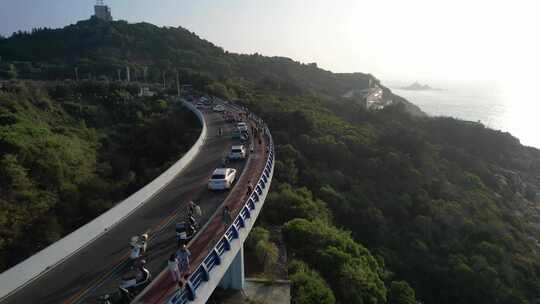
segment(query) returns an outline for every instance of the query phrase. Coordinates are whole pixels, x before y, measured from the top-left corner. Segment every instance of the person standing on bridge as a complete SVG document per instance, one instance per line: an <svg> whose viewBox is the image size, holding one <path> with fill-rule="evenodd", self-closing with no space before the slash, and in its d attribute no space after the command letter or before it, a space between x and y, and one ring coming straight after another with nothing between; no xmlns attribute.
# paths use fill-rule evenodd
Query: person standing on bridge
<svg viewBox="0 0 540 304"><path fill-rule="evenodd" d="M189 272L190 265L189 265L191 253L190 252L185 244L184 243L178 251L177 250L176 256L178 260L180 273L183 274L187 272Z"/></svg>
<svg viewBox="0 0 540 304"><path fill-rule="evenodd" d="M193 218L194 219L198 222L202 216L202 211L199 205L197 205L194 201L190 201L188 204L188 216Z"/></svg>
<svg viewBox="0 0 540 304"><path fill-rule="evenodd" d="M248 181L247 190L246 196L247 194L248 196L251 195L252 191L253 193L253 183L252 185L251 181L252 180Z"/></svg>
<svg viewBox="0 0 540 304"><path fill-rule="evenodd" d="M225 206L223 210L222 216L223 222L226 228L227 227L228 227L232 220L232 218L229 207L227 206Z"/></svg>
<svg viewBox="0 0 540 304"><path fill-rule="evenodd" d="M192 204L194 204L193 209L192 215L198 220L202 217L202 211L200 206L194 203Z"/></svg>
<svg viewBox="0 0 540 304"><path fill-rule="evenodd" d="M175 282L181 287L182 285L181 280L181 276L178 265L179 264L178 259L177 259L175 254L173 252L170 257L168 261L168 268L174 281Z"/></svg>
<svg viewBox="0 0 540 304"><path fill-rule="evenodd" d="M228 156L226 155L225 154L222 158L222 168L226 168L228 161Z"/></svg>

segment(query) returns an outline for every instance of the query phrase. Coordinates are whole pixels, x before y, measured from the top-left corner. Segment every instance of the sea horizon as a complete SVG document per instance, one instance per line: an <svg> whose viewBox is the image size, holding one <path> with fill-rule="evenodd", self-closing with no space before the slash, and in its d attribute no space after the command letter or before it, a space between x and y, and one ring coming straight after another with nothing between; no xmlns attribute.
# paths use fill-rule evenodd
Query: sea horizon
<svg viewBox="0 0 540 304"><path fill-rule="evenodd" d="M417 106L428 115L435 116L451 117L464 120L479 122L489 128L509 133L518 138L522 145L529 146L540 150L540 138L534 131L540 129L540 121L536 116L537 111L530 108L530 100L523 98L524 94L520 88L516 89L497 85L474 85L436 84L427 83L432 87L442 90L407 90L399 89L405 85L397 84L390 85L391 90L396 94L406 99Z"/></svg>

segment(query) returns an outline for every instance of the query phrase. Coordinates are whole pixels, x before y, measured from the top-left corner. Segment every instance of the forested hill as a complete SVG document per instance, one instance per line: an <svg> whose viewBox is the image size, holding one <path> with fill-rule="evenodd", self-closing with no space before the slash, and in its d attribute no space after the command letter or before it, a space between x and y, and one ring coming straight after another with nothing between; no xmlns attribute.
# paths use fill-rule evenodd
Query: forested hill
<svg viewBox="0 0 540 304"><path fill-rule="evenodd" d="M0 40L0 56L6 61L23 61L13 66L16 71L11 71L9 66L3 68L4 78L15 72L19 78L48 79L74 79L74 67L77 67L81 78L117 79L118 68L125 75L126 66L130 66L132 79L162 82L163 72L172 81L177 68L183 80L193 84L200 89L211 82L228 80L224 84L240 93L243 87L262 87L281 92L298 95L308 93L337 97L350 91L367 88L370 78L373 84L379 84L378 80L369 74L357 73L337 74L318 68L316 64L302 64L285 57L270 57L229 53L183 28L161 27L146 23L130 24L121 20L110 23L92 19L59 29L37 29L29 33L24 32L14 33L10 38ZM385 99L406 103L416 113L421 113L420 109L393 94L386 88Z"/></svg>
<svg viewBox="0 0 540 304"><path fill-rule="evenodd" d="M289 277L293 283L292 295L294 304L374 303L413 304L417 299L425 303L513 303L540 303L540 151L523 146L510 134L486 128L482 124L452 119L409 115L411 104L403 101L377 111L367 110L360 104L341 97L345 92L366 88L370 74L336 74L284 58L231 54L183 29L159 28L148 24L106 23L90 20L59 30L37 30L32 33L20 33L0 41L0 78L72 79L77 66L81 82L61 81L74 86L76 94L53 90L48 93L73 110L81 89L92 97L101 85L107 87L112 98L94 100L108 111L90 111L103 119L111 114L132 113L134 121L147 120L136 109L149 107L132 102L118 102L129 88L115 89L118 68L125 79L125 66L130 65L134 80L160 83L165 73L165 86L172 88L177 68L183 83L192 83L199 94L211 94L235 100L260 115L269 125L276 143L276 170L271 192L259 222L256 246L276 253L268 243L278 239L284 242L289 258ZM60 108L48 106L48 97L38 98L21 88L20 93L4 92L0 101L6 105L0 114L0 142L13 139L14 130L23 134L16 143L23 152L34 142L26 134L41 134L54 124L26 133L31 121L44 114L41 108L50 109L47 113L62 113ZM1 189L22 189L18 196L1 193L0 202L27 202L27 188L41 183L26 183L26 174L15 151L3 160ZM0 207L0 225L10 224L10 213L22 218L30 209L20 207L22 214ZM75 119L59 131L78 138L89 132L81 126L81 135L73 136L72 128L79 120ZM81 208L64 200L59 211L71 212ZM62 151L62 144L50 144L47 148ZM264 229L281 232L282 237L267 234ZM149 114L150 121L159 122L162 116ZM386 98L402 101L385 89ZM32 164L45 166L48 162L35 160ZM106 143L113 145L117 139L112 135ZM74 147L89 148L74 141ZM5 227L0 233L11 234ZM67 194L74 187L68 183Z"/></svg>
<svg viewBox="0 0 540 304"><path fill-rule="evenodd" d="M162 96L143 98L137 97L138 87L117 83L86 82L82 83L11 81L0 85L0 272L21 261L84 224L124 199L157 176L177 160L189 149L199 135L200 128L197 118L190 112L166 101Z"/></svg>

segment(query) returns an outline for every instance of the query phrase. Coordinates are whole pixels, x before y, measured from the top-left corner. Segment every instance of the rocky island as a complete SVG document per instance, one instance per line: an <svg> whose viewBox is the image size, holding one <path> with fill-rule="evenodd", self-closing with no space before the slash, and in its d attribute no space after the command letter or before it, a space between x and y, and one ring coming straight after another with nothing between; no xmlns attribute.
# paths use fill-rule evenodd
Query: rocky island
<svg viewBox="0 0 540 304"><path fill-rule="evenodd" d="M405 90L424 91L441 91L444 89L437 88L433 88L426 84L421 84L417 82L414 82L414 83L408 86L404 87L400 87L400 89Z"/></svg>

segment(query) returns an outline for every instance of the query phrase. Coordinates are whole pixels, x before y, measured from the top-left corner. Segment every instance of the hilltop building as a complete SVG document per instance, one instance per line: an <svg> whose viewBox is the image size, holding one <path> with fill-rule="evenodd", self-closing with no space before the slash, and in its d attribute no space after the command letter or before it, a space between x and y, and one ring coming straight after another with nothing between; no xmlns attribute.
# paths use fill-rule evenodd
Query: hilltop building
<svg viewBox="0 0 540 304"><path fill-rule="evenodd" d="M106 5L104 4L103 0L97 0L96 4L94 7L95 12L94 16L99 19L105 21L111 21L113 20L110 8Z"/></svg>
<svg viewBox="0 0 540 304"><path fill-rule="evenodd" d="M144 87L140 87L140 90L138 96L141 97L151 97L155 96L155 92L151 91L149 87L143 86Z"/></svg>

